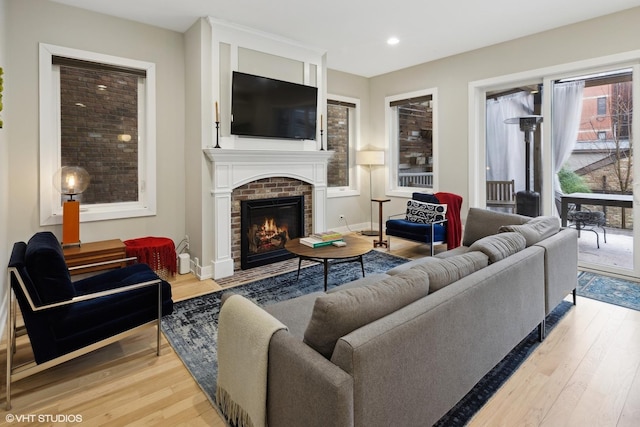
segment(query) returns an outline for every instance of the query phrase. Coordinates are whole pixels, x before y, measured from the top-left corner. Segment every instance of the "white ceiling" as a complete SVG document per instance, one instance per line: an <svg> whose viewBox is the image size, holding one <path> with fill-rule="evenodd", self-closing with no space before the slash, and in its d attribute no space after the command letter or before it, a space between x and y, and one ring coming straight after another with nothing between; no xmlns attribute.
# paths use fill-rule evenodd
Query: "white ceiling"
<svg viewBox="0 0 640 427"><path fill-rule="evenodd" d="M640 0L539 0L527 2L508 0L443 0L439 1L417 0L325 0L321 1L285 0L53 0L61 3L182 32L186 31L199 17L208 16L301 42L306 45L326 50L329 68L369 77L532 34L634 7L640 6ZM398 45L388 46L385 41L393 35L401 40Z"/></svg>

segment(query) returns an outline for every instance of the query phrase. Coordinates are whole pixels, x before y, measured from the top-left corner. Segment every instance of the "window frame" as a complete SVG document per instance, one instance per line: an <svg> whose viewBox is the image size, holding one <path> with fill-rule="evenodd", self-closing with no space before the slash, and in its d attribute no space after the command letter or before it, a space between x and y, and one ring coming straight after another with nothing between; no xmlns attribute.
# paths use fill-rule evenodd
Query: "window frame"
<svg viewBox="0 0 640 427"><path fill-rule="evenodd" d="M61 166L60 89L59 68L52 65L52 56L58 56L142 70L146 72L146 81L138 86L140 97L139 103L138 180L138 201L87 205L81 204L80 222L86 222L125 218L130 218L156 215L156 67L153 63L42 43L39 43L39 93L40 133L39 137L40 157L40 187L39 191L40 207L40 226L62 224L62 208L61 197L53 185L53 175Z"/></svg>
<svg viewBox="0 0 640 427"><path fill-rule="evenodd" d="M434 193L438 191L439 185L439 154L438 119L438 91L437 87L433 87L426 89L394 95L385 97L385 117L386 151L387 165L385 168L386 179L385 188L385 194L389 196L406 197L410 198L414 192L427 190ZM429 189L413 187L403 187L398 185L398 169L399 165L398 160L398 131L399 123L397 111L397 107L391 107L390 104L394 102L412 98L424 97L425 96L432 96L432 124L433 128L432 133L433 150L432 155L433 187Z"/></svg>
<svg viewBox="0 0 640 427"><path fill-rule="evenodd" d="M328 94L327 99L353 104L355 105L355 108L349 110L349 121L350 125L349 132L349 186L331 187L327 186L327 197L331 198L355 196L360 196L360 176L357 172L357 166L355 163L356 151L361 149L360 142L361 144L361 117L360 112L361 108L360 99L338 95ZM353 124L355 121L355 127Z"/></svg>

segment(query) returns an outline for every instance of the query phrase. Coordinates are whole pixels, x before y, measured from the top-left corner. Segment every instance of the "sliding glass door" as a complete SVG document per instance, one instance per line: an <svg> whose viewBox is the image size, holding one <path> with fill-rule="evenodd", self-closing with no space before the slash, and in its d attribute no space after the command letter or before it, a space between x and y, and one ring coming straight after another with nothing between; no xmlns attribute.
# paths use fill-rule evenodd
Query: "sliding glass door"
<svg viewBox="0 0 640 427"><path fill-rule="evenodd" d="M552 84L553 89L552 110L552 140L554 176L554 192L563 222L579 230L579 264L585 268L632 275L634 270L633 170L633 67L607 70L554 80Z"/></svg>
<svg viewBox="0 0 640 427"><path fill-rule="evenodd" d="M640 166L634 160L634 129L640 125L632 107L640 101L640 58L636 52L542 69L470 83L469 206L501 210L508 209L493 206L490 193L491 181L513 181L515 193L521 192L528 184L532 191L540 193L540 214L557 215L566 226L579 229L579 265L583 269L640 278L640 245L635 225L640 219L640 212L635 196L634 176L640 176ZM510 120L528 115L539 116L540 122L528 152L523 139L523 132ZM513 210L518 211L519 202Z"/></svg>

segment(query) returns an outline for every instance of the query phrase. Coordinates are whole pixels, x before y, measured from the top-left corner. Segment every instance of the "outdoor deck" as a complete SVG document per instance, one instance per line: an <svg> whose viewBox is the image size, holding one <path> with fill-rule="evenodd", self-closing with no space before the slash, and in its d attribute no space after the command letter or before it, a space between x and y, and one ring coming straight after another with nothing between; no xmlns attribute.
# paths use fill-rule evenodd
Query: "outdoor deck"
<svg viewBox="0 0 640 427"><path fill-rule="evenodd" d="M603 232L598 229L600 237L600 250L596 245L596 235L590 231L582 231L578 242L579 252L578 256L579 262L585 262L629 269L633 268L633 241L632 230L624 230L610 227L606 227L607 237L607 243L604 243Z"/></svg>

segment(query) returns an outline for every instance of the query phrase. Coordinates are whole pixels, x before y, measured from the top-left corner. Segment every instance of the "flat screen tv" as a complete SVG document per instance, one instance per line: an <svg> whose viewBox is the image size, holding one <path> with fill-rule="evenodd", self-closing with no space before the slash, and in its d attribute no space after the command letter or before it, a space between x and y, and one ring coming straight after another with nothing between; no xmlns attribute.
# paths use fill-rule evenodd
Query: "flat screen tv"
<svg viewBox="0 0 640 427"><path fill-rule="evenodd" d="M232 81L232 112L231 133L235 135L272 138L307 140L316 140L317 104L317 88L313 87L239 72L233 72Z"/></svg>

